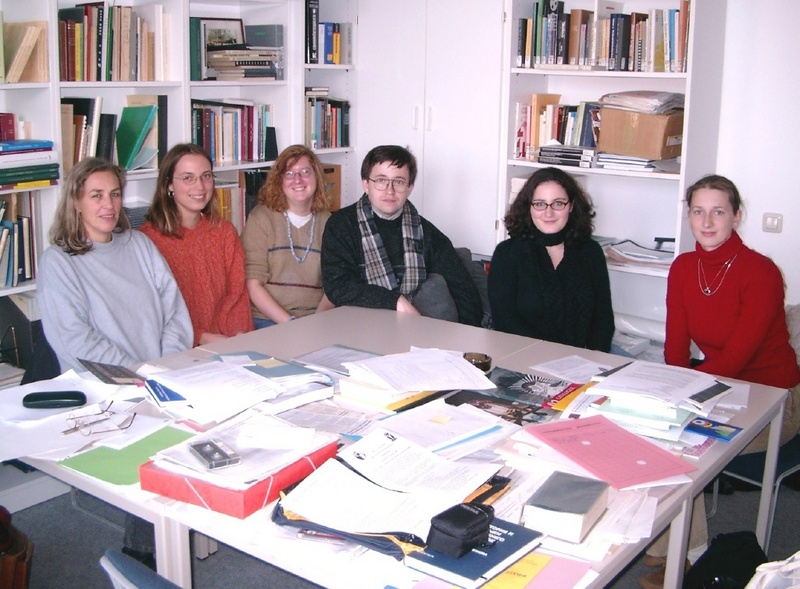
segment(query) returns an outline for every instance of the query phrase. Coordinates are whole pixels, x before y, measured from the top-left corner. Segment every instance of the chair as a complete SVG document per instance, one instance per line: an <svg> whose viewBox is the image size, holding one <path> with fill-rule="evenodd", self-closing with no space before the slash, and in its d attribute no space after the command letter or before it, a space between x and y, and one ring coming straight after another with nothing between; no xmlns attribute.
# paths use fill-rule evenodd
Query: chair
<svg viewBox="0 0 800 589"><path fill-rule="evenodd" d="M800 470L800 433L779 448L775 480L767 525L767 531L765 539L764 551L768 553L774 519L780 487L785 478ZM750 454L740 455L735 458L723 469L722 473L760 488L763 475L766 452L758 452ZM709 513L709 518L716 510L719 480L714 480L712 507Z"/></svg>
<svg viewBox="0 0 800 589"><path fill-rule="evenodd" d="M765 540L764 552L768 554L773 522L780 488L785 478L800 470L800 433L779 448L775 478ZM750 454L738 455L723 469L722 473L760 488L763 476L766 452L757 452ZM785 309L788 329L790 337L790 343L795 351L798 364L800 364L800 305L787 305ZM712 506L708 513L707 518L711 517L715 514L717 507L719 484L719 479L715 479L713 485Z"/></svg>
<svg viewBox="0 0 800 589"><path fill-rule="evenodd" d="M100 564L107 574L112 583L113 589L179 589L179 586L168 580L138 561L118 551L108 549L100 559Z"/></svg>

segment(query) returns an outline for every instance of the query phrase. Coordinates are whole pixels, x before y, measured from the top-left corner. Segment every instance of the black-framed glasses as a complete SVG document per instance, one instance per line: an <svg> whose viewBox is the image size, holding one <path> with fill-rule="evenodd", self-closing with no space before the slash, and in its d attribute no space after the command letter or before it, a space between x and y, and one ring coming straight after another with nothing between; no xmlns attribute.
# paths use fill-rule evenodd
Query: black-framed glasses
<svg viewBox="0 0 800 589"><path fill-rule="evenodd" d="M395 192L404 192L409 188L409 183L403 179L397 179L379 178L375 179L369 178L367 180L372 182L377 190L384 191L391 185Z"/></svg>
<svg viewBox="0 0 800 589"><path fill-rule="evenodd" d="M198 179L204 184L208 184L212 183L215 179L215 175L211 172L207 172L198 176L193 174L185 174L175 177L179 180L186 186L191 186L195 185Z"/></svg>
<svg viewBox="0 0 800 589"><path fill-rule="evenodd" d="M312 168L303 168L297 171L289 170L284 173L284 178L287 180L291 180L298 176L301 178L308 178L312 176L314 172Z"/></svg>
<svg viewBox="0 0 800 589"><path fill-rule="evenodd" d="M534 210L539 211L545 211L549 207L556 211L560 211L566 209L569 204L569 201L558 200L548 203L544 201L537 201L531 201L531 206Z"/></svg>

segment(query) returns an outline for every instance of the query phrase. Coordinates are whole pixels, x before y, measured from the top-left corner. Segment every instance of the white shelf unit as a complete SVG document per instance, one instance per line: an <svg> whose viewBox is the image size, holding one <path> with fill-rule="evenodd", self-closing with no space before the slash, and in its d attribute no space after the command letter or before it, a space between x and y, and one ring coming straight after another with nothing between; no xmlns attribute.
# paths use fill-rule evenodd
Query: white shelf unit
<svg viewBox="0 0 800 589"><path fill-rule="evenodd" d="M606 93L630 90L657 90L685 93L685 104L681 169L678 174L625 172L567 167L562 168L577 177L593 199L596 211L595 234L634 240L645 247L654 247L654 237L676 238L676 255L694 247L683 201L686 187L704 175L715 172L716 161L726 2L692 2L690 11L687 73L652 73L527 69L512 67L517 48L517 21L533 15L533 0L505 0L506 11L503 74L503 103L501 149L504 156L500 174L498 216L502 219L507 209L511 178L529 176L537 169L548 165L513 158L515 103L529 100L532 93L557 93L564 104L577 104L581 101L595 101ZM648 330L662 333L665 319L666 270L614 266L609 264L613 303L618 322L642 321ZM631 0L619 3L624 13L645 12L652 8L678 8L679 0ZM602 1L566 0L565 13L575 8L592 10L597 14ZM498 242L506 238L505 228L501 223L495 236ZM702 42L701 51L694 50Z"/></svg>
<svg viewBox="0 0 800 589"><path fill-rule="evenodd" d="M356 137L356 49L358 45L358 0L319 0L319 22L351 23L352 31L352 63L344 64L305 64L304 42L298 45L301 52L300 58L303 63L303 82L301 104L305 105L304 91L306 86L328 86L330 97L348 100L350 104L349 127L349 145L344 147L316 149L315 152L323 163L342 165L341 207L356 201L361 196L360 181L360 161L356 161L355 149ZM299 3L304 6L304 1ZM303 131L305 137L305 125Z"/></svg>
<svg viewBox="0 0 800 589"><path fill-rule="evenodd" d="M60 149L60 121L57 94L58 70L51 57L57 52L57 46L52 37L53 24L51 15L54 11L52 0L29 3L10 0L0 0L0 6L4 22L46 21L48 25L48 48L49 60L48 81L37 83L26 83L0 84L0 111L16 113L22 120L31 122L31 134L33 138L54 140L56 149ZM55 213L59 192L58 186L36 189L30 191L34 196L34 214L33 223L34 241L37 257L47 245L47 234ZM5 275L0 280L0 296L32 291L36 288L36 280L22 282L16 287L5 287ZM29 191L3 191L4 194Z"/></svg>

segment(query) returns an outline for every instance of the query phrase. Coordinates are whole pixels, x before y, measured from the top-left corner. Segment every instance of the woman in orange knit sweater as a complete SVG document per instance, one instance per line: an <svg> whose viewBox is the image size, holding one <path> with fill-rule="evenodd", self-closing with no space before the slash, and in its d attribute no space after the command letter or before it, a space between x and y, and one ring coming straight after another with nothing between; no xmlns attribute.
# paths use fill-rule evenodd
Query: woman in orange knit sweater
<svg viewBox="0 0 800 589"><path fill-rule="evenodd" d="M153 241L170 266L188 307L194 331L194 346L199 345L252 330L252 320L247 292L245 288L244 253L238 234L231 223L221 218L218 202L214 195L214 178L211 159L202 148L193 144L176 144L166 155L160 167L155 196L146 216L147 222L139 229Z"/></svg>

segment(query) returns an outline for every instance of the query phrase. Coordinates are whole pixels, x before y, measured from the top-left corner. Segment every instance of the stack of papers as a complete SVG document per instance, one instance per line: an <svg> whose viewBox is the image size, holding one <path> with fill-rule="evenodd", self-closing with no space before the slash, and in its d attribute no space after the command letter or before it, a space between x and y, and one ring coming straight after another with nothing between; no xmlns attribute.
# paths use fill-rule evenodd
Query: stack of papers
<svg viewBox="0 0 800 589"><path fill-rule="evenodd" d="M599 102L604 106L609 106L653 114L659 114L684 107L685 96L681 93L677 93L661 91L639 90L608 93L600 97Z"/></svg>
<svg viewBox="0 0 800 589"><path fill-rule="evenodd" d="M488 389L494 387L493 383L477 368L465 360L460 353L435 349L419 349L404 353L376 357L356 362L344 363L351 377L360 381L405 392L414 391L435 391L461 388L470 389Z"/></svg>
<svg viewBox="0 0 800 589"><path fill-rule="evenodd" d="M234 489L244 489L316 450L335 441L334 436L295 426L273 416L263 414L255 410L248 410L218 426L195 436L182 443L158 452L153 458L153 462L161 469L208 482L220 487ZM235 465L209 471L189 450L189 444L211 439L220 440L240 456L240 463Z"/></svg>
<svg viewBox="0 0 800 589"><path fill-rule="evenodd" d="M423 542L428 533L431 518L445 509L461 502L499 470L500 464L449 461L399 436L386 431L375 430L339 453L339 457L347 466L336 460L328 460L290 492L281 502L283 508L316 524L350 533L385 533L390 532L413 534Z"/></svg>
<svg viewBox="0 0 800 589"><path fill-rule="evenodd" d="M624 241L611 245L604 246L604 251L608 260L614 263L626 265L651 266L665 268L669 268L674 257L674 253L670 251L643 247L630 240L624 240Z"/></svg>

